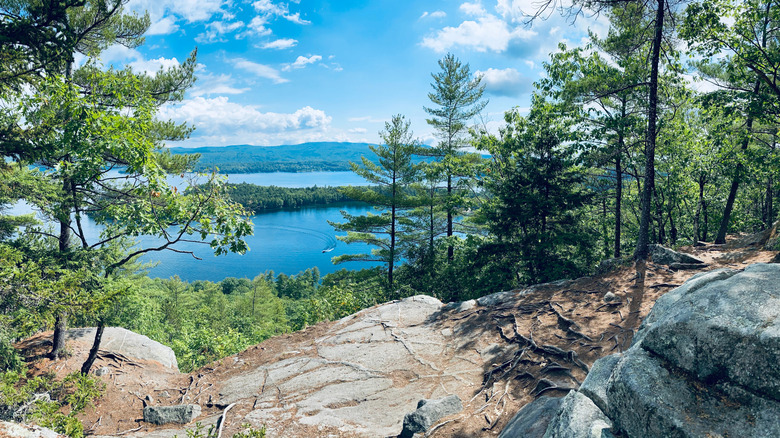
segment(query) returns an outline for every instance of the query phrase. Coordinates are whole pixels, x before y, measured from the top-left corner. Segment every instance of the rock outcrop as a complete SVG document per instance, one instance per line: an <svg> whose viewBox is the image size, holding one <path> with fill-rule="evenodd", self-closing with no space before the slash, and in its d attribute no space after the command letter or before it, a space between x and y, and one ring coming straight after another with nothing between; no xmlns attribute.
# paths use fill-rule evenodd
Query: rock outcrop
<svg viewBox="0 0 780 438"><path fill-rule="evenodd" d="M698 269L706 265L704 261L688 254L678 252L657 244L650 245L650 257L655 264L666 265L675 270L684 269Z"/></svg>
<svg viewBox="0 0 780 438"><path fill-rule="evenodd" d="M101 342L101 350L114 352L128 357L145 360L152 360L172 369L178 369L177 360L175 354L171 348L152 340L146 336L118 327L105 327ZM79 341L87 343L91 343L95 335L95 328L77 328L67 330L65 336L67 341Z"/></svg>
<svg viewBox="0 0 780 438"><path fill-rule="evenodd" d="M256 428L265 425L270 438L397 436L403 432L404 416L416 411L419 400L437 400L457 395L464 410L428 417L426 436L488 436L541 438L549 428L553 436L609 436L609 428L628 427L629 419L612 415L612 408L621 404L641 407L641 414L659 424L692 414L715 415L676 407L664 420L655 420L646 400L630 398L639 391L612 383L620 373L638 373L636 380L654 391L702 396L713 382L720 383L729 403L750 399L774 403L768 395L777 390L767 381L759 391L742 380L748 375L735 368L722 373L707 370L733 360L738 367L756 366L755 370L767 369L768 365L742 363L735 353L753 344L730 335L723 338L735 343L724 357L710 364L699 361L701 378L670 361L686 361L688 356L661 358L657 353L631 347L632 337L650 347L650 328L691 302L702 304L694 295L713 285L746 275L765 276L759 267L744 272L725 270L697 276L673 292L691 276L690 272L673 270L650 262L642 289L635 287L635 271L629 266L617 266L607 274L498 293L459 303L444 304L434 298L422 296L377 305L337 321L320 323L298 332L280 335L186 375L164 364L165 354L152 356L124 349L128 336L117 336L100 350L94 370L107 389L95 408L84 412L83 424L95 437L152 438L185 437L197 422L206 427L219 423L225 437L243 430L244 423ZM37 372L65 373L80 366L90 348L93 331L83 331L83 335L67 344L73 355L57 362L42 359L35 364ZM200 406L200 414L188 416L190 423L157 425L142 420L145 407ZM701 319L691 323L654 340L664 350L666 337L686 337L707 328ZM24 342L23 348L36 356L48 351L51 333L42 333ZM741 255L738 263L767 262L775 254L756 250ZM690 250L708 264L728 265L718 260L720 249ZM764 326L768 335L774 327L765 320L761 324L739 313L747 306L732 315L740 324ZM754 300L771 304L758 308L768 316L775 307L764 294ZM765 288L743 278L738 282L752 288ZM636 337L633 329L644 320L648 321ZM656 367L649 370L631 371L642 364ZM641 357L637 365L629 365L628 357ZM522 409L527 421L513 415ZM558 415L557 405L563 406L565 414ZM755 424L768 424L766 415ZM646 319L655 302L657 311ZM716 303L718 293L706 299ZM756 352L769 355L769 347Z"/></svg>
<svg viewBox="0 0 780 438"><path fill-rule="evenodd" d="M155 425L174 424L187 424L191 422L201 414L201 406L192 404L185 405L163 406L148 406L144 408L143 415L144 421Z"/></svg>
<svg viewBox="0 0 780 438"><path fill-rule="evenodd" d="M451 395L443 398L432 400L420 400L415 411L408 414L404 417L403 428L399 438L411 438L417 433L424 433L434 424L441 419L450 415L457 414L463 410L463 406L460 398L456 395Z"/></svg>
<svg viewBox="0 0 780 438"><path fill-rule="evenodd" d="M13 423L4 421L0 421L0 437L7 438L66 438L66 436L57 433L50 429L42 427Z"/></svg>
<svg viewBox="0 0 780 438"><path fill-rule="evenodd" d="M556 417L561 405L563 398L559 397L555 397L541 396L523 407L504 428L498 438L516 438L520 437L529 438L539 438L544 435L552 419Z"/></svg>
<svg viewBox="0 0 780 438"><path fill-rule="evenodd" d="M597 361L579 390L570 393L544 437L593 437L609 431L608 424L627 437L703 437L707 436L768 438L780 435L780 300L780 266L773 264L754 264L741 271L723 269L696 275L680 287L661 297L636 334L631 347L624 353L605 357Z"/></svg>

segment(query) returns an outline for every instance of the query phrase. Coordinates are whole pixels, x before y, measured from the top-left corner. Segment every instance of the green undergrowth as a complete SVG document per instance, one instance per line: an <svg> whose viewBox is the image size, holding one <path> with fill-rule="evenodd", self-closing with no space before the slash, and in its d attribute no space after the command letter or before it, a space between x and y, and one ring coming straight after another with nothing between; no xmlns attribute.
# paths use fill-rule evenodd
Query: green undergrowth
<svg viewBox="0 0 780 438"><path fill-rule="evenodd" d="M187 430L187 438L218 438L219 434L218 431L214 425L212 425L207 429L200 423L196 423L195 428ZM254 428L247 424L243 424L243 430L232 435L232 438L266 438L266 429L264 425L259 429Z"/></svg>
<svg viewBox="0 0 780 438"><path fill-rule="evenodd" d="M32 376L26 368L11 370L0 373L0 416L9 417L15 421L37 424L73 438L80 438L86 436L83 425L76 417L103 394L105 385L94 377L75 372L60 380L51 375Z"/></svg>

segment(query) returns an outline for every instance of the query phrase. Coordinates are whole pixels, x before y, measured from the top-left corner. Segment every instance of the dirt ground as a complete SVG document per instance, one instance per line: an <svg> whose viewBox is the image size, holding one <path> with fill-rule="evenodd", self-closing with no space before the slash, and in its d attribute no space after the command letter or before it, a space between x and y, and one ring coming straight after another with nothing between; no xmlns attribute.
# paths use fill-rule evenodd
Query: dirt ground
<svg viewBox="0 0 780 438"><path fill-rule="evenodd" d="M633 334L658 298L698 272L727 267L739 269L750 263L770 261L777 253L752 247L737 248L710 245L701 247L688 247L679 249L702 260L708 265L700 269L673 271L664 266L647 263L644 281L638 281L635 266L621 266L606 274L534 288L516 299L493 306L477 306L469 311L459 313L442 311L435 322L439 330L451 329L458 334L480 329L488 334L473 349L495 344L504 353L492 362L483 364L484 376L482 386L474 389L464 403L464 411L441 421L426 436L455 437L496 436L521 407L540 395L562 396L583 381L591 365L600 357L625 350L630 346ZM222 380L288 355L295 345L304 345L326 334L334 323L321 323L300 332L275 337L234 356L223 359L190 374L180 374L153 361L142 361L103 351L94 368L108 367L111 372L99 378L106 384L105 395L81 416L88 434L110 436L168 436L167 431L142 422L142 410L146 403L162 404L197 403L204 409L198 421L214 423L224 408L213 403ZM50 346L51 332L40 334L18 345L28 359L29 365L34 374L53 373L61 376L78 369L86 356L90 345L74 342L69 343L70 356L55 363L42 356ZM240 427L236 424L228 424L225 436L229 436ZM618 298L610 303L603 300L608 291ZM316 436L328 435L327 430L319 429Z"/></svg>

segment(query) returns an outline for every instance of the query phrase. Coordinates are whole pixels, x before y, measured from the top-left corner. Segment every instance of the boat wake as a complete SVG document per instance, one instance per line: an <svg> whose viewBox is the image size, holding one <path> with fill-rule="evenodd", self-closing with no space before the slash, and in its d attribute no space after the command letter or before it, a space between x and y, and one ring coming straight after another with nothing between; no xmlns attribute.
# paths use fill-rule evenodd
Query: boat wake
<svg viewBox="0 0 780 438"><path fill-rule="evenodd" d="M283 226L263 225L255 224L255 229L264 229L285 231L307 235L323 242L324 246L321 251L323 253L329 252L334 250L338 242L335 237L313 229L298 227Z"/></svg>

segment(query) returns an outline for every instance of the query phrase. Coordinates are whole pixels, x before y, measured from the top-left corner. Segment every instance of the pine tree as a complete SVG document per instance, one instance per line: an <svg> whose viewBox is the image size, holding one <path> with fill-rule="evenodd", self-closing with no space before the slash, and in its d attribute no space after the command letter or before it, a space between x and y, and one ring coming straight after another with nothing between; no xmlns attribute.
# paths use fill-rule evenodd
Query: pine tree
<svg viewBox="0 0 780 438"><path fill-rule="evenodd" d="M489 172L484 178L485 186L493 199L483 208L489 229L497 239L484 250L514 255L517 273L521 283L536 283L574 277L586 271L592 261L593 237L582 220L583 208L591 196L584 184L584 176L573 163L573 150L566 144L572 141L572 121L554 106L546 102L538 95L534 95L531 113L523 118L515 111L508 112L505 117L507 125L502 131L500 138L484 138L482 143L494 157Z"/></svg>
<svg viewBox="0 0 780 438"><path fill-rule="evenodd" d="M438 159L437 165L441 168L442 177L446 180L446 196L443 202L447 217L447 237L454 236L453 222L465 202L463 191L458 188L470 181L461 177L470 176L474 164L480 160L479 155L466 153L461 150L466 144L464 137L468 130L468 122L477 115L487 105L487 101L482 99L485 86L481 82L481 77L473 77L468 64L463 65L454 55L448 54L438 62L442 71L433 75L432 91L427 95L435 107L423 107L432 118L426 120L437 132L440 139L438 144L430 153ZM453 248L450 244L448 248L448 261L453 259Z"/></svg>
<svg viewBox="0 0 780 438"><path fill-rule="evenodd" d="M370 254L349 254L335 257L332 262L339 263L350 261L379 261L388 263L387 281L391 292L393 285L393 274L395 262L400 258L398 248L400 231L399 226L400 213L410 207L408 187L416 178L417 170L412 161L412 156L418 146L410 130L410 123L401 115L395 115L390 122L385 123L385 130L379 134L385 144L369 147L378 157L379 165L364 157L361 164L351 163L352 170L372 185L368 187L347 187L344 192L351 198L371 204L383 212L377 215L353 216L341 211L346 223L331 223L337 230L348 232L347 236L337 237L347 243L362 242L379 247ZM387 235L387 238L377 237L377 234Z"/></svg>

